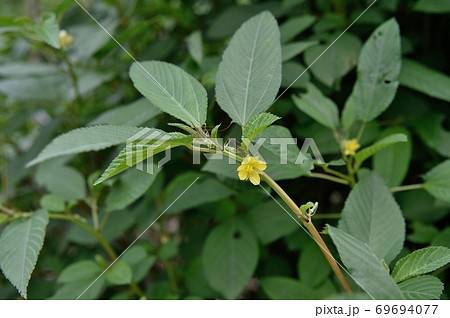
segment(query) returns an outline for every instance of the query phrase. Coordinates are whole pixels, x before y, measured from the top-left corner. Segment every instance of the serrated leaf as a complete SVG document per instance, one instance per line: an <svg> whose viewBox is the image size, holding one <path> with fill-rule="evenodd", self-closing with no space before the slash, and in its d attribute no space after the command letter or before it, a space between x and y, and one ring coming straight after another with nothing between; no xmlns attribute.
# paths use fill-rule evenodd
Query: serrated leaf
<svg viewBox="0 0 450 318"><path fill-rule="evenodd" d="M439 299L444 287L443 283L436 277L428 275L423 276L415 277L402 282L398 285L404 296L408 300L428 300Z"/></svg>
<svg viewBox="0 0 450 318"><path fill-rule="evenodd" d="M110 110L104 112L95 119L88 124L89 126L102 124L117 125L140 126L161 113L161 111L155 106L146 98L141 98L127 105L116 107Z"/></svg>
<svg viewBox="0 0 450 318"><path fill-rule="evenodd" d="M400 34L399 27L395 19L392 18L377 28L363 46L359 59L358 66L358 77L354 87L353 92L357 114L360 120L370 121L386 110L394 98L399 84L398 77L400 73L401 63Z"/></svg>
<svg viewBox="0 0 450 318"><path fill-rule="evenodd" d="M377 300L393 299L398 300L405 298L395 282L386 270L382 263L367 244L357 239L340 229L328 226L328 231L333 241L337 248L342 261L349 271L356 283L362 287L370 296Z"/></svg>
<svg viewBox="0 0 450 318"><path fill-rule="evenodd" d="M424 186L425 190L434 197L445 201L450 203L450 159L439 164L426 173L423 177L424 181L425 181Z"/></svg>
<svg viewBox="0 0 450 318"><path fill-rule="evenodd" d="M260 279L261 286L266 295L271 299L276 300L297 300L306 299L310 300L315 299L319 299L319 295L315 291L307 285L297 280L287 277L279 277L276 276L272 277L264 277Z"/></svg>
<svg viewBox="0 0 450 318"><path fill-rule="evenodd" d="M217 291L221 293L228 299L235 299L244 288L256 269L258 258L258 246L257 241L254 235L249 229L249 225L240 219L233 219L219 225L209 232L204 245L202 255L202 259L206 277L211 286Z"/></svg>
<svg viewBox="0 0 450 318"><path fill-rule="evenodd" d="M1 235L0 240L0 266L4 275L17 289L23 298L27 299L27 287L37 261L38 256L43 244L46 231L46 227L48 223L48 215L47 211L42 209L34 212L30 218L25 220L18 220L11 223L4 229Z"/></svg>
<svg viewBox="0 0 450 318"><path fill-rule="evenodd" d="M399 260L396 264L392 273L392 276L396 282L400 282L412 277L413 277L428 273L437 269L445 265L450 262L450 249L445 247L437 246L433 246L417 250Z"/></svg>
<svg viewBox="0 0 450 318"><path fill-rule="evenodd" d="M271 200L256 206L248 212L247 216L250 223L261 243L265 245L275 241L280 238L294 232L299 226L277 203Z"/></svg>
<svg viewBox="0 0 450 318"><path fill-rule="evenodd" d="M446 116L444 114L436 113L430 113L423 116L415 122L414 127L416 132L419 136L423 143L441 155L445 157L450 157L450 132L444 129L443 122Z"/></svg>
<svg viewBox="0 0 450 318"><path fill-rule="evenodd" d="M236 31L223 55L223 59L219 66L216 81L216 97L219 105L237 124L244 125L255 116L267 110L274 100L279 89L281 81L281 50L279 30L275 19L270 12L263 12L247 21Z"/></svg>
<svg viewBox="0 0 450 318"><path fill-rule="evenodd" d="M105 200L106 210L109 211L113 211L123 209L138 199L149 189L159 172L159 170L156 165L153 165L153 169L154 173L150 174L146 172L135 169L130 169L122 175L118 179L114 184L107 196Z"/></svg>
<svg viewBox="0 0 450 318"><path fill-rule="evenodd" d="M244 128L242 137L243 139L247 139L250 141L252 140L264 129L280 118L280 117L277 116L269 113L261 113L253 118Z"/></svg>
<svg viewBox="0 0 450 318"><path fill-rule="evenodd" d="M206 122L207 100L207 94L205 88L193 77L177 66L165 62L155 61L149 61L138 64L134 62L130 69L130 76L136 89L162 111L167 113L181 120L192 127L200 127Z"/></svg>
<svg viewBox="0 0 450 318"><path fill-rule="evenodd" d="M397 133L386 137L365 148L362 149L355 154L354 157L357 162L361 164L368 158L372 156L378 152L394 144L401 142L407 142L407 136L402 133Z"/></svg>
<svg viewBox="0 0 450 318"><path fill-rule="evenodd" d="M41 23L33 26L35 33L44 41L51 46L57 49L61 48L60 47L59 36L59 26L56 17L53 13L47 13L43 15Z"/></svg>
<svg viewBox="0 0 450 318"><path fill-rule="evenodd" d="M446 101L450 103L450 93L448 89L450 85L450 77L445 74L428 67L415 61L407 59L402 59L402 70L399 78L400 84L404 86L420 92L426 95Z"/></svg>
<svg viewBox="0 0 450 318"><path fill-rule="evenodd" d="M293 58L303 52L310 47L318 44L318 41L299 41L301 42L296 42L285 44L282 47L282 62L285 62Z"/></svg>
<svg viewBox="0 0 450 318"><path fill-rule="evenodd" d="M124 143L135 134L140 132L143 128L124 126L102 125L100 126L96 126L76 129L57 137L40 152L38 156L27 164L27 167L32 166L49 159L60 156L80 153L90 151L96 151Z"/></svg>
<svg viewBox="0 0 450 318"><path fill-rule="evenodd" d="M185 145L189 145L193 141L193 136L189 136L181 134L169 134L157 129L148 129L144 134L128 141L127 145L113 160L101 176L94 184L94 186L116 175L121 172L126 170L161 152L174 147ZM138 167L150 173L154 173L148 170L151 165L147 164L146 167Z"/></svg>
<svg viewBox="0 0 450 318"><path fill-rule="evenodd" d="M304 56L305 65L311 65L310 69L313 75L321 82L329 87L333 87L334 83L340 79L350 71L357 65L358 59L362 44L359 38L349 33L345 33L334 43L330 47L330 43L315 46L310 48L305 51Z"/></svg>
<svg viewBox="0 0 450 318"><path fill-rule="evenodd" d="M405 237L405 222L400 209L388 187L376 172L372 172L367 176L358 182L351 192L345 204L339 224L339 228L344 230L355 238L368 245L373 252L380 260L384 259L387 264L391 262L397 254L401 251Z"/></svg>
<svg viewBox="0 0 450 318"><path fill-rule="evenodd" d="M316 88L313 84L307 84L307 93L300 95L300 97L293 95L292 96L294 102L299 109L318 122L326 127L332 129L336 129L339 123L338 109L335 103L330 99L324 96L320 90Z"/></svg>
<svg viewBox="0 0 450 318"><path fill-rule="evenodd" d="M406 142L397 143L376 153L372 159L373 169L385 180L389 187L395 187L401 185L408 171L412 152L412 144L411 135L407 129L399 126L399 127L390 128L383 131L382 136L388 136L397 133L404 134L407 138Z"/></svg>

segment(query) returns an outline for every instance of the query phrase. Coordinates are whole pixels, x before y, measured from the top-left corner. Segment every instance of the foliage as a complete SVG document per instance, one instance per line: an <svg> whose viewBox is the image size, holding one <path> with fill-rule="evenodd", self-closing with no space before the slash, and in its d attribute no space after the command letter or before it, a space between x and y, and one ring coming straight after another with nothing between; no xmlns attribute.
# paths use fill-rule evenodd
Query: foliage
<svg viewBox="0 0 450 318"><path fill-rule="evenodd" d="M73 1L41 0L26 10L12 2L0 4L0 166L1 170L0 229L0 298L57 299L358 299L447 299L449 251L450 168L448 47L443 43L449 8L443 1L378 1L352 25L368 1L236 1L181 1L93 1L86 8L114 38L114 40ZM249 170L248 155L266 163L268 169L256 170L258 182L239 181L237 170L243 160Z"/></svg>

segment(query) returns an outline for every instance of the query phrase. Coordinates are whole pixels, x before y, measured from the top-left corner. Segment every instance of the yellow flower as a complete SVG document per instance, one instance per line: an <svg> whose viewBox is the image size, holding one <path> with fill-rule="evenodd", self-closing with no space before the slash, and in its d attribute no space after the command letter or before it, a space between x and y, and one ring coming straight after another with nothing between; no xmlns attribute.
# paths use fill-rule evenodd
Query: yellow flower
<svg viewBox="0 0 450 318"><path fill-rule="evenodd" d="M260 185L260 178L259 174L268 167L265 162L257 159L259 157L246 156L240 166L237 168L238 174L240 180L246 180L250 179L250 182L254 185Z"/></svg>
<svg viewBox="0 0 450 318"><path fill-rule="evenodd" d="M70 45L74 43L74 39L72 35L68 34L66 30L60 30L59 35L59 39L60 47L65 50L66 46Z"/></svg>
<svg viewBox="0 0 450 318"><path fill-rule="evenodd" d="M357 139L350 139L352 140L348 140L344 141L344 154L347 155L355 155L356 151L360 148L360 144L358 143Z"/></svg>

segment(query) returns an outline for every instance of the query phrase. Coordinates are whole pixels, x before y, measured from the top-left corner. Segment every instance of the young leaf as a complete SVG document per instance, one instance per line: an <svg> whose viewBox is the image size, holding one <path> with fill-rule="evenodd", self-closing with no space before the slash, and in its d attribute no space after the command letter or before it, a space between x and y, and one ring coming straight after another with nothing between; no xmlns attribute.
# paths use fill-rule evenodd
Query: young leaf
<svg viewBox="0 0 450 318"><path fill-rule="evenodd" d="M303 94L298 97L294 95L292 97L294 102L299 109L308 115L321 124L331 129L336 129L339 123L338 109L335 103L330 99L324 96L320 90L316 88L313 84L307 84L307 93Z"/></svg>
<svg viewBox="0 0 450 318"><path fill-rule="evenodd" d="M90 151L103 149L124 143L134 135L140 132L143 128L123 126L104 125L98 126L76 129L57 137L40 152L38 156L27 164L27 167L32 166L49 159L60 156Z"/></svg>
<svg viewBox="0 0 450 318"><path fill-rule="evenodd" d="M207 280L214 289L222 293L228 299L235 299L244 288L251 277L256 267L258 259L258 246L256 238L250 230L250 226L240 219L233 219L217 226L209 233L203 248L202 257L204 267Z"/></svg>
<svg viewBox="0 0 450 318"><path fill-rule="evenodd" d="M450 262L450 249L445 247L438 246L434 246L417 250L399 260L396 264L392 273L392 276L396 282L400 282L410 278L431 272L445 265Z"/></svg>
<svg viewBox="0 0 450 318"><path fill-rule="evenodd" d="M328 226L328 231L332 239L338 250L340 256L345 266L347 267L356 283L362 287L370 296L377 300L386 299L392 299L399 300L405 298L395 282L390 276L388 272L378 257L374 253L368 245L340 229Z"/></svg>
<svg viewBox="0 0 450 318"><path fill-rule="evenodd" d="M192 127L200 127L206 122L207 102L207 93L203 86L193 77L177 66L165 62L155 61L149 61L138 64L134 62L130 69L130 76L136 89L162 111L167 113L183 121Z"/></svg>
<svg viewBox="0 0 450 318"><path fill-rule="evenodd" d="M152 174L136 169L130 169L122 175L118 179L114 184L107 196L105 202L107 211L113 211L123 209L141 197L148 189L156 178L160 170L158 169L156 165L153 165Z"/></svg>
<svg viewBox="0 0 450 318"><path fill-rule="evenodd" d="M33 26L35 32L41 39L54 48L58 49L60 48L59 35L59 26L56 17L53 13L47 13L43 15L41 23Z"/></svg>
<svg viewBox="0 0 450 318"><path fill-rule="evenodd" d="M424 175L423 178L425 182L424 185L425 190L429 192L433 196L437 198L445 201L450 202L450 160L446 160L433 168Z"/></svg>
<svg viewBox="0 0 450 318"><path fill-rule="evenodd" d="M396 93L399 84L398 77L400 72L401 64L400 35L399 27L395 19L390 19L377 28L372 34L369 39L364 45L361 51L358 64L358 77L353 90L356 109L359 119L366 121L370 121L375 118L385 110L391 103Z"/></svg>
<svg viewBox="0 0 450 318"><path fill-rule="evenodd" d="M373 172L367 176L356 184L345 203L339 227L346 232L362 242L367 244L380 261L383 259L388 265L402 249L405 236L405 223L400 209L389 189L377 173Z"/></svg>
<svg viewBox="0 0 450 318"><path fill-rule="evenodd" d="M260 279L261 286L266 295L271 299L276 300L294 300L307 299L311 300L320 298L316 291L309 286L297 280L287 277L279 277L276 276L272 277L265 277Z"/></svg>
<svg viewBox="0 0 450 318"><path fill-rule="evenodd" d="M401 142L407 142L407 137L405 134L401 133L396 133L382 139L376 142L372 145L365 148L364 148L356 153L354 157L357 162L362 163L368 158L372 156L376 153L394 144Z"/></svg>
<svg viewBox="0 0 450 318"><path fill-rule="evenodd" d="M148 133L145 134L133 139L133 141L130 140L126 147L115 157L108 167L94 184L94 186L141 162L159 153L168 149L183 145L185 146L190 144L194 137L181 134L169 134L157 129L147 129Z"/></svg>
<svg viewBox="0 0 450 318"><path fill-rule="evenodd" d="M425 275L423 276L415 277L402 282L398 285L404 296L408 300L428 300L439 299L444 287L443 283L436 277L429 275Z"/></svg>
<svg viewBox="0 0 450 318"><path fill-rule="evenodd" d="M131 283L133 274L131 268L126 262L122 261L118 261L111 266L105 274L105 278L107 282L113 285L126 285Z"/></svg>
<svg viewBox="0 0 450 318"><path fill-rule="evenodd" d="M27 287L32 273L35 267L39 253L43 244L46 231L46 227L48 223L48 215L47 211L42 209L33 213L29 219L15 221L9 224L3 231L0 238L0 255L3 255L0 259L0 266L4 275L17 289L23 298L27 299Z"/></svg>
<svg viewBox="0 0 450 318"><path fill-rule="evenodd" d="M411 158L412 150L412 142L410 133L407 129L399 126L399 127L390 128L383 131L382 136L387 136L399 133L403 134L408 137L406 142L397 143L375 154L372 159L373 169L385 180L389 187L395 187L401 185L403 180L407 174Z"/></svg>
<svg viewBox="0 0 450 318"><path fill-rule="evenodd" d="M279 30L275 19L270 12L263 12L247 21L236 31L223 55L223 59L219 66L216 81L216 96L218 104L235 122L241 125L246 125L250 119L268 109L275 98L281 84L281 50Z"/></svg>
<svg viewBox="0 0 450 318"><path fill-rule="evenodd" d="M402 70L399 78L400 84L407 87L420 92L429 96L450 102L450 93L448 89L450 85L450 77L441 72L437 71L415 61L407 59L403 59L402 64Z"/></svg>
<svg viewBox="0 0 450 318"><path fill-rule="evenodd" d="M414 125L414 129L424 144L434 150L441 155L445 157L450 157L450 132L443 128L443 122L446 116L444 114L436 113L430 113L425 116L421 116L421 118L416 121Z"/></svg>
<svg viewBox="0 0 450 318"><path fill-rule="evenodd" d="M242 138L244 139L248 139L248 141L251 141L264 129L280 118L280 117L277 116L269 113L261 113L253 118L244 128Z"/></svg>

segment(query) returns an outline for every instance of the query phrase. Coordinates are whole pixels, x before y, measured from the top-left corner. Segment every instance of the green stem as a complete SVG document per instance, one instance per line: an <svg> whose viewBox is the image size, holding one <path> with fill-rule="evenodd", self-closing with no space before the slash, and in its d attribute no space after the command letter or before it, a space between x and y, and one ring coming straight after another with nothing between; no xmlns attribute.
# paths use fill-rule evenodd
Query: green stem
<svg viewBox="0 0 450 318"><path fill-rule="evenodd" d="M390 188L391 192L397 192L411 190L420 189L424 187L424 186L423 182L422 184L414 184L401 186Z"/></svg>
<svg viewBox="0 0 450 318"><path fill-rule="evenodd" d="M324 179L329 180L334 182L343 184L347 185L351 182L349 180L345 180L341 178L336 177L321 173L311 173L311 176L309 177Z"/></svg>
<svg viewBox="0 0 450 318"><path fill-rule="evenodd" d="M71 79L73 88L74 88L75 100L75 106L74 111L77 115L82 104L81 99L81 95L79 89L77 76L75 72L72 64L68 58L66 53L62 48L61 51L60 49L62 61L63 60L67 66L68 72Z"/></svg>
<svg viewBox="0 0 450 318"><path fill-rule="evenodd" d="M316 229L312 221L302 214L299 208L295 203L275 181L268 175L264 171L261 174L262 177L270 186L283 200L288 206L301 220L303 224L307 229L316 242L319 246L324 255L345 291L348 293L352 293L352 291L334 258L331 255L331 253L320 235Z"/></svg>
<svg viewBox="0 0 450 318"><path fill-rule="evenodd" d="M176 294L178 294L178 287L174 271L172 263L170 259L169 259L165 261L165 265L167 270L168 275L172 291Z"/></svg>
<svg viewBox="0 0 450 318"><path fill-rule="evenodd" d="M327 166L322 166L323 170L328 173L331 174L332 174L346 180L350 180L351 179L350 176L344 174L338 171L331 169Z"/></svg>
<svg viewBox="0 0 450 318"><path fill-rule="evenodd" d="M101 233L100 233L96 231L91 227L79 220L76 216L56 213L49 213L49 218L69 221L73 223L87 231L96 237L96 238L110 258L113 260L117 259L117 255L110 245L104 238Z"/></svg>

